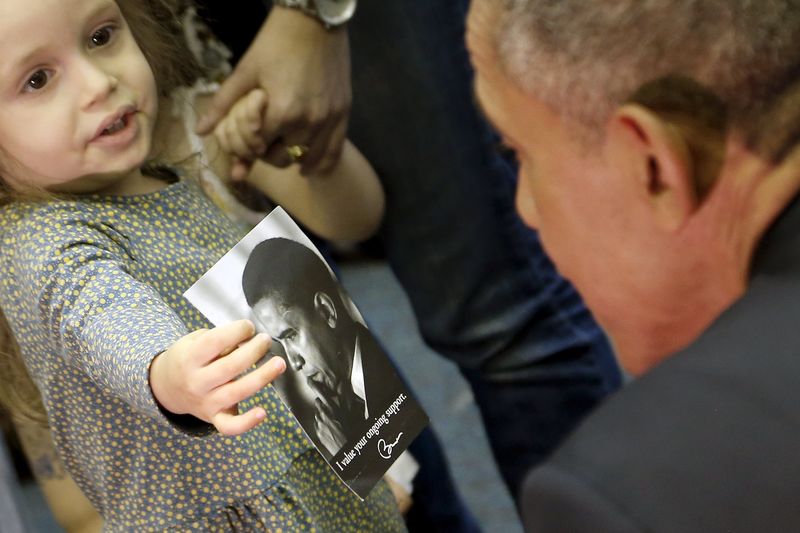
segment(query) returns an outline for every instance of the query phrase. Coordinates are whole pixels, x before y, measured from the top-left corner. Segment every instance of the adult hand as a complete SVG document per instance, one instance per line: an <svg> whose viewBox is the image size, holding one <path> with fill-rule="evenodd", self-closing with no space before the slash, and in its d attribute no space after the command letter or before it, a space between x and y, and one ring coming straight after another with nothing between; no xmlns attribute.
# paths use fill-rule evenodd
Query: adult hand
<svg viewBox="0 0 800 533"><path fill-rule="evenodd" d="M266 354L271 341L265 334L253 335L255 331L252 322L241 320L217 328L198 330L183 337L153 360L150 370L150 385L156 399L165 410L177 414L189 414L214 425L219 432L226 435L238 435L251 429L267 417L263 407L254 407L245 413L239 414L237 405L270 383L285 370L285 364L280 357L275 357L251 372L243 374Z"/></svg>
<svg viewBox="0 0 800 533"><path fill-rule="evenodd" d="M315 401L316 412L314 420L315 431L320 442L332 456L337 454L347 441L347 437L343 421L337 418L328 400L324 400L318 397Z"/></svg>
<svg viewBox="0 0 800 533"><path fill-rule="evenodd" d="M314 424L318 438L331 455L335 455L350 438L356 436L361 429L364 421L364 403L347 387L336 392L319 382L315 381L308 381L309 385L316 395L315 404L316 410Z"/></svg>
<svg viewBox="0 0 800 533"><path fill-rule="evenodd" d="M345 140L352 98L350 76L350 58L348 37L345 28L326 30L319 22L297 10L275 5L250 47L214 98L209 109L199 122L197 130L199 134L208 134L228 112L236 101L254 88L260 87L266 91L268 103L265 107L261 130L266 150L262 156L266 162L279 167L286 167L293 162L286 151L287 146L303 145L309 148L301 160L301 172L323 174L329 172L338 160Z"/></svg>

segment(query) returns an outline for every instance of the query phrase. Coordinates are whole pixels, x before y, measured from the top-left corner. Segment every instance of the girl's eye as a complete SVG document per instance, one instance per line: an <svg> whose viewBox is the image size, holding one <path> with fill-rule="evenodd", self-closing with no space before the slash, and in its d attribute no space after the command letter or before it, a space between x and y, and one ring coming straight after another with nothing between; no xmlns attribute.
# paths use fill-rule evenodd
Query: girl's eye
<svg viewBox="0 0 800 533"><path fill-rule="evenodd" d="M40 69L32 74L25 83L22 91L29 92L34 92L43 89L48 83L50 79L50 72L44 69Z"/></svg>
<svg viewBox="0 0 800 533"><path fill-rule="evenodd" d="M112 39L114 35L115 28L111 25L100 28L91 34L90 39L90 47L101 47L107 45Z"/></svg>

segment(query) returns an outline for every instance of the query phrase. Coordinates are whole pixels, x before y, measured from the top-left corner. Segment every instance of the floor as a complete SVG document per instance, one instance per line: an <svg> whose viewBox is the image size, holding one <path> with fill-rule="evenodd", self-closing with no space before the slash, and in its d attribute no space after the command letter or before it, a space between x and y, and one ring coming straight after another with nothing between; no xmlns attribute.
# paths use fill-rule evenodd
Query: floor
<svg viewBox="0 0 800 533"><path fill-rule="evenodd" d="M341 265L342 281L376 335L388 349L401 370L409 379L420 401L427 411L434 427L445 448L456 483L468 504L486 532L518 533L522 530L512 503L498 475L469 389L454 366L426 348L420 339L407 300L385 263L376 260L347 261ZM26 485L18 499L22 502L21 514L30 532L53 533L60 531L48 514L40 495L34 486Z"/></svg>

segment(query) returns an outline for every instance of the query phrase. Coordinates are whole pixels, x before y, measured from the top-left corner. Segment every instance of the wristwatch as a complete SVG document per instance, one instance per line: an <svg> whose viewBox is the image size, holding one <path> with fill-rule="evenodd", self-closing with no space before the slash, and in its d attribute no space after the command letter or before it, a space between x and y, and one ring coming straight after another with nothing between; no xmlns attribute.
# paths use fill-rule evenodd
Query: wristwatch
<svg viewBox="0 0 800 533"><path fill-rule="evenodd" d="M317 19L327 28L332 28L343 25L352 18L356 8L357 0L273 0L273 4L285 7L299 9L308 15Z"/></svg>

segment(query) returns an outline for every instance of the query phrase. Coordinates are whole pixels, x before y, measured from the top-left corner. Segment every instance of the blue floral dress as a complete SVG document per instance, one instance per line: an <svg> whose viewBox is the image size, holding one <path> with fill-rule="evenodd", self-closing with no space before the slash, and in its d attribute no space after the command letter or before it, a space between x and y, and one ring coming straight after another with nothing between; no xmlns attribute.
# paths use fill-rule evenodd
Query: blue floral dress
<svg viewBox="0 0 800 533"><path fill-rule="evenodd" d="M381 482L363 503L340 482L305 437L300 427L269 386L247 402L265 407L268 421L239 437L224 437L197 419L166 416L154 400L147 380L152 359L189 331L211 326L182 296L183 292L239 240L244 232L211 203L192 180L181 179L151 194L131 196L83 195L80 199L10 204L1 208L0 305L9 321L31 375L41 391L59 452L69 472L105 519L107 531L311 531L328 532L405 530L388 487Z"/></svg>

